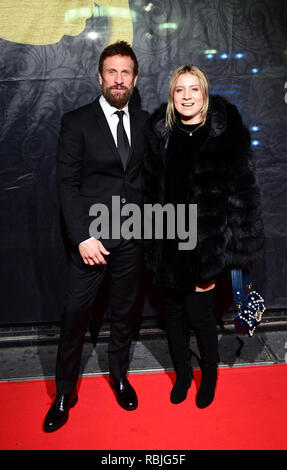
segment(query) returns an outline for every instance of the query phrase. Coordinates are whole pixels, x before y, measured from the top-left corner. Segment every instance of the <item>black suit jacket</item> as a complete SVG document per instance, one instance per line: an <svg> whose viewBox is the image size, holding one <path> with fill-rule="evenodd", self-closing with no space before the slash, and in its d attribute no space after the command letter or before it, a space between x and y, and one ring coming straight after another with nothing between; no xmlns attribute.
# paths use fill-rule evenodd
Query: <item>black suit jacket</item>
<svg viewBox="0 0 287 470"><path fill-rule="evenodd" d="M64 115L62 119L57 154L57 184L61 207L69 236L73 245L77 245L91 236L89 229L93 217L89 216L90 207L96 203L101 203L108 207L111 212L112 196L120 196L123 202L142 205L143 199L142 176L142 167L144 148L143 128L148 116L147 112L135 108L129 107L131 131L131 148L128 161L125 170L122 164L120 157L107 121L100 105L98 97L94 102ZM103 241L104 246L108 249L120 241L113 240L111 235L108 240Z"/></svg>

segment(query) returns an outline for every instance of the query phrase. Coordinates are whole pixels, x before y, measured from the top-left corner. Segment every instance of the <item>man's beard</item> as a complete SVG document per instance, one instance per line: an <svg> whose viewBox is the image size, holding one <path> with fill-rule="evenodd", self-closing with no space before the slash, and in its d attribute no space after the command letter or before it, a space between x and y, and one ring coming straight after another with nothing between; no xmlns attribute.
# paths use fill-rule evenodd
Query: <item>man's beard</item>
<svg viewBox="0 0 287 470"><path fill-rule="evenodd" d="M115 88L113 87L108 87L102 86L102 93L105 98L110 105L117 108L118 109L125 107L131 97L131 96L133 92L133 87L128 88L126 87L120 87L120 88L125 90L125 92L113 92L111 91Z"/></svg>

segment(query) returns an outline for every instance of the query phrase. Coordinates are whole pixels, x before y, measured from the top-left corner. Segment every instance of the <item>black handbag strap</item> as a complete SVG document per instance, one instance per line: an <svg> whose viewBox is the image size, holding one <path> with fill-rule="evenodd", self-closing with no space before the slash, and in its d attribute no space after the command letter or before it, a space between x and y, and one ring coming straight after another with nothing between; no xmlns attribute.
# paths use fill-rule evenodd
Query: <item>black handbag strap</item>
<svg viewBox="0 0 287 470"><path fill-rule="evenodd" d="M231 271L232 288L233 292L233 297L236 304L240 304L243 303L244 298L243 285L243 280L245 284L250 285L251 283L251 276L248 270L246 270L243 275L241 268L232 268Z"/></svg>

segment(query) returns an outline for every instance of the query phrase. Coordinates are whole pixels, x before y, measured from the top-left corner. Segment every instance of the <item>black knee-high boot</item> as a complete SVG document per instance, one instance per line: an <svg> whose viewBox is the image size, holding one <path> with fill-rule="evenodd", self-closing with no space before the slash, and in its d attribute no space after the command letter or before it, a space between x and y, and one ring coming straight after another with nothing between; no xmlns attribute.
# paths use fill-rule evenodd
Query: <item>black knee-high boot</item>
<svg viewBox="0 0 287 470"><path fill-rule="evenodd" d="M189 388L190 388L193 375L190 361L189 344L189 333L186 322L185 301L185 297L184 293L175 289L166 289L165 294L165 318L167 335L169 348L176 375L176 381L170 395L170 399L173 404L178 404L185 400Z"/></svg>
<svg viewBox="0 0 287 470"><path fill-rule="evenodd" d="M187 296L186 305L191 328L194 330L201 358L200 362L201 372L201 384L196 399L196 403L199 408L205 408L211 403L214 397L215 390L217 379L218 351L218 342L216 321L214 313L214 293L215 289L203 292L193 292Z"/></svg>

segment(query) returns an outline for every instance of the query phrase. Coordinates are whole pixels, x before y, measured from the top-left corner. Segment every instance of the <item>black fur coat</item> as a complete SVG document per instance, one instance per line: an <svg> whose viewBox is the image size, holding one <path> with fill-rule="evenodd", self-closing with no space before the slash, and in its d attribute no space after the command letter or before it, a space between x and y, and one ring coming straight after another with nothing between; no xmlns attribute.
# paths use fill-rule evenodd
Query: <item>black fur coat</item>
<svg viewBox="0 0 287 470"><path fill-rule="evenodd" d="M197 244L196 249L197 277L193 282L206 282L224 277L232 266L249 265L263 256L264 235L261 215L260 194L255 177L249 133L243 123L240 115L235 106L218 96L212 96L205 128L205 138L196 154L187 146L187 157L193 156L192 174L188 175L189 187L186 193L186 203L197 204ZM163 105L149 120L146 130L147 148L144 164L144 181L145 203L153 204L158 203L165 205L166 189L166 155L171 133L165 125L165 117L166 105ZM152 270L156 278L161 267L167 262L163 252L163 241L154 239L145 240L145 264L148 269ZM165 275L164 284L173 287L179 287L170 274L171 266L165 265ZM193 253L181 252L187 263L194 263ZM189 146L193 145L193 137L188 138Z"/></svg>

